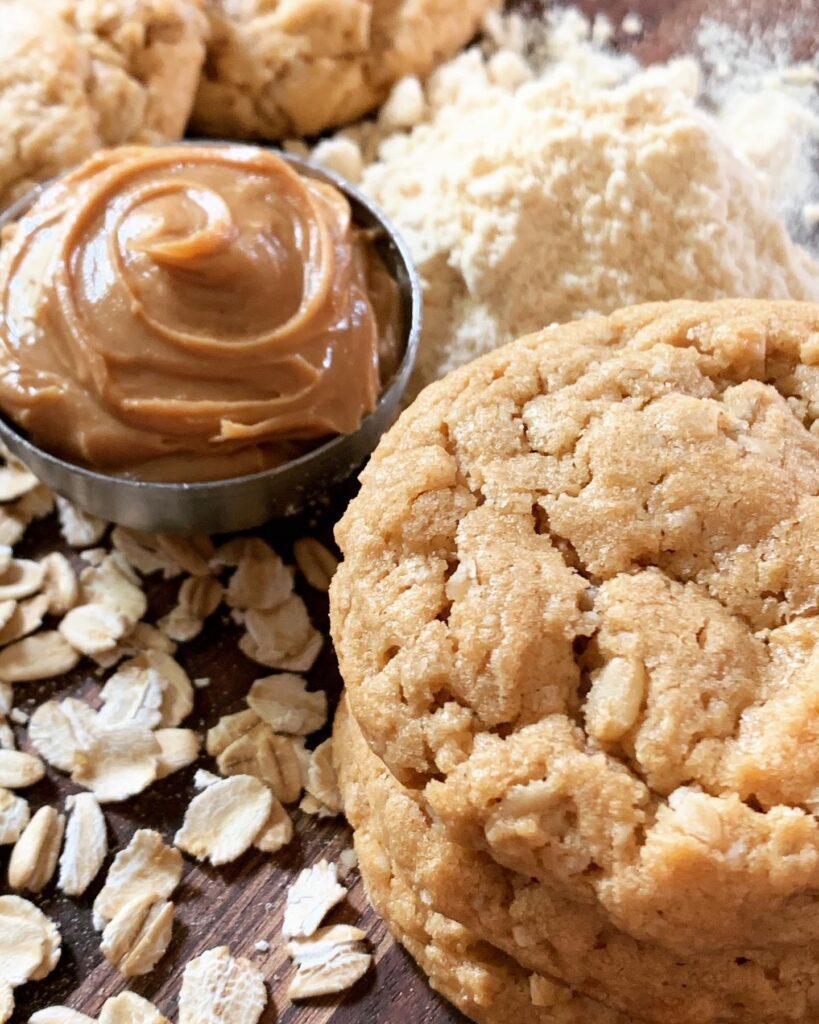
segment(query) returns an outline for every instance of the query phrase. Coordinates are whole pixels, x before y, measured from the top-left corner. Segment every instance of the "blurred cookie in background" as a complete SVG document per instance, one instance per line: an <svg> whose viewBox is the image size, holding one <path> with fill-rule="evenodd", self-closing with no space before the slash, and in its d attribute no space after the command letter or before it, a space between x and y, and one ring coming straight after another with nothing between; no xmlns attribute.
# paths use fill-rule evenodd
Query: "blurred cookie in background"
<svg viewBox="0 0 819 1024"><path fill-rule="evenodd" d="M98 149L130 142L151 143L180 138L185 130L202 65L207 24L197 0L29 0L0 2L3 30L0 34L0 120L5 128L0 143L0 209L35 185L74 165Z"/></svg>
<svg viewBox="0 0 819 1024"><path fill-rule="evenodd" d="M292 135L311 135L358 118L385 100L393 84L406 75L426 76L439 62L449 58L474 37L486 12L499 6L498 0L251 0L206 0L205 8L211 22L211 36L205 68L196 101L192 124L193 130L212 135L276 139Z"/></svg>

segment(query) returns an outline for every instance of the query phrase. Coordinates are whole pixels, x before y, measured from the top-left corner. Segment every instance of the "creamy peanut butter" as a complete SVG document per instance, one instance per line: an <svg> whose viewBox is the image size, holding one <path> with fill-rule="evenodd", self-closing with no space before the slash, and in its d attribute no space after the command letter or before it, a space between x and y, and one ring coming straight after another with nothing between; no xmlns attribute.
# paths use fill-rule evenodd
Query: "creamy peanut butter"
<svg viewBox="0 0 819 1024"><path fill-rule="evenodd" d="M99 470L149 479L183 481L224 478L282 463L331 435L352 432L375 405L383 377L393 369L397 356L397 289L364 233L352 223L349 201L335 188L302 175L273 153L245 146L177 146L156 148L130 147L100 153L47 189L18 224L0 254L0 405L41 448Z"/></svg>

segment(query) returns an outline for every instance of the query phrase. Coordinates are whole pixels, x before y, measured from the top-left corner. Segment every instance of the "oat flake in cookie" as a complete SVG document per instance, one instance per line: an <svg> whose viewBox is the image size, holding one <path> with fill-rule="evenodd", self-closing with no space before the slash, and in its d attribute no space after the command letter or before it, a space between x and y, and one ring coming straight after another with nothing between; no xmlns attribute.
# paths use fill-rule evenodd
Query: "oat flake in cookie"
<svg viewBox="0 0 819 1024"><path fill-rule="evenodd" d="M424 802L456 842L597 909L621 932L670 950L697 953L757 943L819 943L819 826L815 820L819 751L815 735L819 560L819 440L813 430L819 370L819 307L805 304L728 301L648 305L548 329L498 350L428 388L381 443L336 534L345 557L331 585L333 634L353 711L370 745L401 781L421 790Z"/></svg>
<svg viewBox="0 0 819 1024"><path fill-rule="evenodd" d="M559 1023L593 1024L604 1010L625 1013L629 1024L781 1024L786 1020L813 1024L816 1018L819 974L819 954L815 940L760 948L760 937L750 946L681 953L656 942L636 938L613 926L606 909L598 903L573 899L561 886L540 881L500 866L485 852L470 850L453 841L425 810L421 792L403 787L369 748L343 702L335 721L335 748L346 813L355 830L355 843L365 887L376 909L429 976L431 983L476 1021L514 1021L516 1015L503 1016L505 995L485 978L482 1000L472 996L471 985L460 991L454 983L468 975L462 962L472 960L468 945L461 945L461 968L454 955L443 969L415 928L407 929L407 914L448 921L447 935L458 929L467 931L486 959L506 959L532 973L532 1003L552 1008ZM688 898L687 890L676 889L677 897ZM390 875L390 893L383 892Z"/></svg>

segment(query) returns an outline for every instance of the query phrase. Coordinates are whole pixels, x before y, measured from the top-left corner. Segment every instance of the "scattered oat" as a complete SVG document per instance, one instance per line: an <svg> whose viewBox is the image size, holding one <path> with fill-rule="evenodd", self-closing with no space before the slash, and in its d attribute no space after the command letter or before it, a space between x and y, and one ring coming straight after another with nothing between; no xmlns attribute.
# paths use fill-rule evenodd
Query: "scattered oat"
<svg viewBox="0 0 819 1024"><path fill-rule="evenodd" d="M103 667L112 667L124 658L131 658L150 650L157 651L171 656L176 652L177 644L167 636L154 625L140 621L122 640L117 646L110 651L95 656L94 660Z"/></svg>
<svg viewBox="0 0 819 1024"><path fill-rule="evenodd" d="M49 598L44 594L39 594L20 602L10 601L13 606L10 614L0 629L0 646L5 646L34 632L41 627L44 616L48 610Z"/></svg>
<svg viewBox="0 0 819 1024"><path fill-rule="evenodd" d="M2 636L2 631L7 624L11 619L17 607L17 602L13 599L5 599L0 602L0 636Z"/></svg>
<svg viewBox="0 0 819 1024"><path fill-rule="evenodd" d="M288 890L283 923L283 934L286 939L311 936L319 927L326 914L346 896L347 890L338 883L336 864L321 860L313 866L303 869Z"/></svg>
<svg viewBox="0 0 819 1024"><path fill-rule="evenodd" d="M21 725L25 725L28 723L30 715L22 709L18 708L13 708L9 715L10 720L16 724Z"/></svg>
<svg viewBox="0 0 819 1024"><path fill-rule="evenodd" d="M192 764L198 756L200 751L200 736L192 730L181 728L165 728L156 730L154 734L160 746L160 757L157 772L157 779L161 779Z"/></svg>
<svg viewBox="0 0 819 1024"><path fill-rule="evenodd" d="M212 757L217 757L234 742L260 723L259 716L250 709L223 716L219 720L216 725L209 729L206 736L206 751Z"/></svg>
<svg viewBox="0 0 819 1024"><path fill-rule="evenodd" d="M109 678L100 691L102 706L98 714L98 722L104 727L130 723L139 723L151 729L159 725L162 717L163 681L154 669L129 662L119 668L117 672Z"/></svg>
<svg viewBox="0 0 819 1024"><path fill-rule="evenodd" d="M48 701L38 707L32 715L29 725L29 737L36 750L51 765L61 771L69 773L74 769L78 750L89 748L95 742L97 713L89 706L76 698L66 698L60 702Z"/></svg>
<svg viewBox="0 0 819 1024"><path fill-rule="evenodd" d="M16 895L0 896L0 978L13 988L30 980L42 980L53 970L59 960L61 948L61 937L56 925L31 902Z"/></svg>
<svg viewBox="0 0 819 1024"><path fill-rule="evenodd" d="M60 616L64 615L74 607L79 597L79 582L72 566L68 559L62 554L58 552L52 552L39 560L44 572L42 588L44 593L48 600L47 610L49 614Z"/></svg>
<svg viewBox="0 0 819 1024"><path fill-rule="evenodd" d="M152 970L167 950L171 937L175 905L171 901L154 900L150 895L137 897L125 904L108 923L103 931L100 949L107 960L126 978L144 975Z"/></svg>
<svg viewBox="0 0 819 1024"><path fill-rule="evenodd" d="M50 881L56 867L62 841L66 818L53 807L45 805L36 812L15 844L11 853L8 869L8 879L10 887L17 890L27 889L33 892L40 892Z"/></svg>
<svg viewBox="0 0 819 1024"><path fill-rule="evenodd" d="M183 570L195 577L205 577L211 573L210 562L216 552L212 540L207 536L187 537L167 535L155 535L154 540L158 551L162 552L173 562Z"/></svg>
<svg viewBox="0 0 819 1024"><path fill-rule="evenodd" d="M0 789L0 846L16 843L28 824L30 819L29 805L25 799L5 789Z"/></svg>
<svg viewBox="0 0 819 1024"><path fill-rule="evenodd" d="M19 499L11 507L14 515L21 520L26 528L34 519L41 519L49 515L54 508L55 496L45 485L41 484L29 491Z"/></svg>
<svg viewBox="0 0 819 1024"><path fill-rule="evenodd" d="M271 947L269 942L265 940L259 940L254 943L254 949L261 953L265 953L269 951Z"/></svg>
<svg viewBox="0 0 819 1024"><path fill-rule="evenodd" d="M183 571L180 565L159 548L156 537L118 526L112 530L111 540L115 548L133 568L143 575L149 575L161 571L164 578L173 578Z"/></svg>
<svg viewBox="0 0 819 1024"><path fill-rule="evenodd" d="M187 964L183 976L179 1000L179 1024L256 1024L267 1004L267 995L262 972L246 958L234 958L225 945L207 951Z"/></svg>
<svg viewBox="0 0 819 1024"><path fill-rule="evenodd" d="M251 609L245 615L246 635L240 640L239 647L251 659L272 668L293 671L306 671L311 668L322 646L323 639L311 624L304 601L297 595L293 594L279 607L266 611Z"/></svg>
<svg viewBox="0 0 819 1024"><path fill-rule="evenodd" d="M0 716L0 750L12 750L16 749L14 735L11 728L2 716Z"/></svg>
<svg viewBox="0 0 819 1024"><path fill-rule="evenodd" d="M109 555L97 566L89 566L81 571L80 578L81 592L83 604L100 604L119 615L123 621L124 630L120 635L125 636L144 615L147 609L147 598L136 581L130 577L126 566L114 555Z"/></svg>
<svg viewBox="0 0 819 1024"><path fill-rule="evenodd" d="M238 535L223 543L215 552L211 559L210 564L212 571L218 572L225 568L236 568L247 553L248 557L254 549L260 550L257 545L264 542L246 535ZM269 546L265 544L265 548L269 550Z"/></svg>
<svg viewBox="0 0 819 1024"><path fill-rule="evenodd" d="M0 749L0 787L7 789L25 788L34 784L42 779L45 773L45 768L42 761L36 756L14 750Z"/></svg>
<svg viewBox="0 0 819 1024"><path fill-rule="evenodd" d="M61 496L55 496L56 503L61 532L66 542L71 546L77 548L89 548L98 543L106 531L108 524L94 516L81 510Z"/></svg>
<svg viewBox="0 0 819 1024"><path fill-rule="evenodd" d="M310 756L305 787L308 793L318 801L333 814L340 814L343 809L342 802L333 761L333 741L330 737L314 749Z"/></svg>
<svg viewBox="0 0 819 1024"><path fill-rule="evenodd" d="M160 1013L154 1005L147 1000L130 991L125 991L114 997L109 999L103 1004L98 1020L98 1024L171 1024L168 1020Z"/></svg>
<svg viewBox="0 0 819 1024"><path fill-rule="evenodd" d="M180 588L177 605L165 616L159 620L158 626L168 637L179 642L187 642L195 638L202 630L205 619L219 607L224 592L221 584L211 577L191 576L184 581Z"/></svg>
<svg viewBox="0 0 819 1024"><path fill-rule="evenodd" d="M343 991L353 986L366 972L372 964L372 957L363 944L366 935L362 930L348 925L336 925L319 930L312 938L297 938L288 943L287 950L297 965L297 972L288 990L288 997L292 1000L330 995Z"/></svg>
<svg viewBox="0 0 819 1024"><path fill-rule="evenodd" d="M97 800L92 793L80 793L70 798L66 803L70 810L63 849L60 859L59 888L69 896L79 896L84 893L101 868L108 850L105 818Z"/></svg>
<svg viewBox="0 0 819 1024"><path fill-rule="evenodd" d="M234 608L263 610L275 608L285 602L292 592L293 584L292 570L285 566L281 559L265 542L258 538L240 538L242 543L236 569L229 582L225 597L227 604ZM215 555L218 560L224 548Z"/></svg>
<svg viewBox="0 0 819 1024"><path fill-rule="evenodd" d="M112 607L101 604L90 603L78 606L69 611L59 624L59 631L75 649L86 655L94 655L113 649L128 631L131 625L121 614Z"/></svg>
<svg viewBox="0 0 819 1024"><path fill-rule="evenodd" d="M143 622L139 622L123 641L121 645L128 656L134 656L149 651L154 651L172 656L176 651L177 645L160 630L156 626Z"/></svg>
<svg viewBox="0 0 819 1024"><path fill-rule="evenodd" d="M335 555L324 545L320 541L308 537L296 541L293 546L294 558L301 573L308 583L315 589L326 593L339 563Z"/></svg>
<svg viewBox="0 0 819 1024"><path fill-rule="evenodd" d="M200 768L194 773L193 784L195 789L200 790L204 789L213 784L220 781L221 777L205 769Z"/></svg>
<svg viewBox="0 0 819 1024"><path fill-rule="evenodd" d="M30 595L38 591L42 585L44 576L44 570L41 564L35 561L23 559L13 559L0 577L0 600L19 599Z"/></svg>
<svg viewBox="0 0 819 1024"><path fill-rule="evenodd" d="M13 643L0 652L0 680L13 683L45 679L65 674L76 666L80 658L79 654L57 631L43 631Z"/></svg>
<svg viewBox="0 0 819 1024"><path fill-rule="evenodd" d="M0 509L0 544L7 546L12 546L18 543L22 539L28 524L20 515L5 509Z"/></svg>
<svg viewBox="0 0 819 1024"><path fill-rule="evenodd" d="M157 672L162 682L163 690L160 725L164 728L177 727L193 710L193 686L187 674L174 658L160 650L145 650L129 663L135 666L151 668Z"/></svg>
<svg viewBox="0 0 819 1024"><path fill-rule="evenodd" d="M167 899L180 882L183 862L179 851L165 844L161 836L153 830L141 829L134 833L128 846L117 854L109 870L104 886L94 901L94 925L99 931L128 903L136 898Z"/></svg>
<svg viewBox="0 0 819 1024"><path fill-rule="evenodd" d="M290 842L293 836L293 823L286 810L278 799L274 797L268 817L265 823L255 839L254 844L258 849L268 853L276 853Z"/></svg>
<svg viewBox="0 0 819 1024"><path fill-rule="evenodd" d="M299 758L293 741L290 737L277 735L264 723L259 723L225 749L217 759L218 770L225 776L250 775L263 781L281 802L290 803L298 799L302 789L302 774Z"/></svg>
<svg viewBox="0 0 819 1024"><path fill-rule="evenodd" d="M252 685L246 699L249 707L275 731L295 735L305 735L317 731L325 724L327 716L327 697L323 691L308 692L306 688L306 681L300 676L288 673L283 673L258 679Z"/></svg>
<svg viewBox="0 0 819 1024"><path fill-rule="evenodd" d="M96 547L83 550L80 554L81 559L91 565L95 566L99 566L110 553L105 547Z"/></svg>
<svg viewBox="0 0 819 1024"><path fill-rule="evenodd" d="M130 722L107 727L97 732L89 745L77 751L71 777L74 782L92 791L100 803L121 802L141 792L157 778L161 749L152 731L139 722Z"/></svg>
<svg viewBox="0 0 819 1024"><path fill-rule="evenodd" d="M13 501L27 494L38 486L39 482L36 476L20 462L12 456L7 458L7 465L0 467L0 501L5 502Z"/></svg>
<svg viewBox="0 0 819 1024"><path fill-rule="evenodd" d="M194 688L199 690L208 688L211 684L211 677L200 677L192 680Z"/></svg>
<svg viewBox="0 0 819 1024"><path fill-rule="evenodd" d="M64 1006L52 1006L36 1012L29 1018L28 1024L96 1024L93 1018L89 1017L84 1014Z"/></svg>
<svg viewBox="0 0 819 1024"><path fill-rule="evenodd" d="M186 812L183 823L174 840L176 846L198 859L208 860L215 866L234 860L251 846L267 820L272 804L272 794L259 780L248 775L236 775L207 787L192 800Z"/></svg>

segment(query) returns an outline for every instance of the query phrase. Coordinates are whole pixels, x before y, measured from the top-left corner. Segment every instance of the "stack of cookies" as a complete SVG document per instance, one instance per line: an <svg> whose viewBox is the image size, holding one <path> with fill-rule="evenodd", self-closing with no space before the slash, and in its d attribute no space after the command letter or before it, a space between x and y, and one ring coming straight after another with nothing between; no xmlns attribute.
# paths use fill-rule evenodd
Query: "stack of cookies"
<svg viewBox="0 0 819 1024"><path fill-rule="evenodd" d="M753 1024L819 1020L819 594L819 307L805 304L730 301L647 305L546 330L495 351L428 388L384 438L337 533L345 559L332 585L332 629L347 690L336 724L336 766L365 881L375 907L440 990L476 1021L578 1024Z"/></svg>

